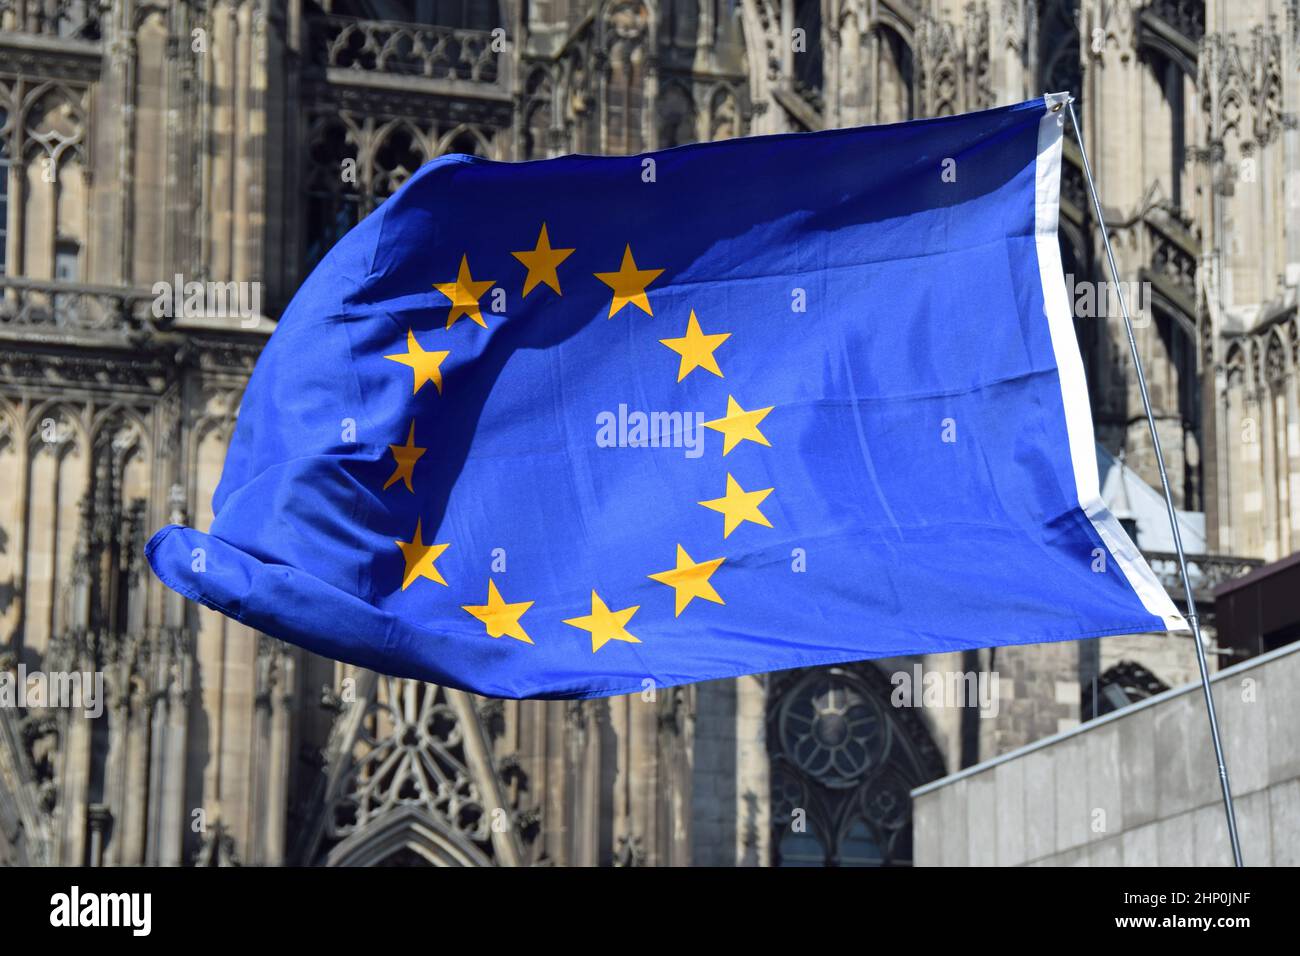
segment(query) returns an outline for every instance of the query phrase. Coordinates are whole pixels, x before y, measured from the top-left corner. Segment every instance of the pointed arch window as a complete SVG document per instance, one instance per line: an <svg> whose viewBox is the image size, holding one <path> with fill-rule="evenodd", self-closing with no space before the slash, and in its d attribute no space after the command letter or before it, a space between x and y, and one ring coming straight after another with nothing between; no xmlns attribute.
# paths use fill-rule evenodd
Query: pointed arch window
<svg viewBox="0 0 1300 956"><path fill-rule="evenodd" d="M367 210L362 210L359 183L360 170L355 134L341 121L326 121L316 128L309 141L306 216L305 271L314 267L339 238L360 220Z"/></svg>
<svg viewBox="0 0 1300 956"><path fill-rule="evenodd" d="M912 859L910 789L943 774L943 764L918 714L889 706L891 686L884 673L870 663L850 666L787 672L774 675L769 694L768 739L771 760L773 863L780 866L909 866Z"/></svg>

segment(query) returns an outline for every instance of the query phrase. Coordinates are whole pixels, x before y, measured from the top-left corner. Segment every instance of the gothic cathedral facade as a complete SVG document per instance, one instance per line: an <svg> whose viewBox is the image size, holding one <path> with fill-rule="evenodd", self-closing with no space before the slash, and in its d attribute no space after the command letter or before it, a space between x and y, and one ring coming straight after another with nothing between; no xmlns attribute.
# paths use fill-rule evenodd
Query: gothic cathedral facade
<svg viewBox="0 0 1300 956"><path fill-rule="evenodd" d="M923 660L927 668L999 671L1005 699L998 717L890 707L889 667L878 663L781 673L584 703L498 701L356 671L271 639L167 592L143 565L143 542L169 520L205 527L244 385L279 312L329 247L428 160L452 151L520 161L573 152L631 154L705 140L940 116L1070 90L1104 196L1104 225L1089 204L1076 140L1067 143L1060 238L1067 270L1082 289L1105 279L1099 228L1109 230L1125 280L1142 289L1137 333L1178 507L1203 524L1203 584L1238 559L1278 560L1300 547L1300 128L1299 0L359 0L0 0L0 671L102 671L107 701L99 717L42 706L0 707L0 864L891 865L911 862L909 788L1076 723L1088 709L1086 688L1101 672L1172 685L1193 674L1188 642L1029 646ZM1078 318L1099 443L1149 485L1158 479L1122 328L1100 295ZM159 290L194 282L252 300L240 315L157 313Z"/></svg>

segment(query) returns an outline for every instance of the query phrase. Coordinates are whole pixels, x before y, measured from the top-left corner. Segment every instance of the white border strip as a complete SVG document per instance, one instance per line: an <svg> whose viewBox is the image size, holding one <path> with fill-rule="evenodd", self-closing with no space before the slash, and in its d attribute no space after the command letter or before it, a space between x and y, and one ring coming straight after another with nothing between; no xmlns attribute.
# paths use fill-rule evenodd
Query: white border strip
<svg viewBox="0 0 1300 956"><path fill-rule="evenodd" d="M1066 291L1058 241L1059 191L1065 102L1068 94L1058 93L1044 96L1046 110L1040 122L1036 170L1036 245L1046 313L1060 381L1067 431L1079 505L1147 610L1164 621L1167 631L1188 631L1188 625L1153 572L1101 498L1093 426L1083 366Z"/></svg>

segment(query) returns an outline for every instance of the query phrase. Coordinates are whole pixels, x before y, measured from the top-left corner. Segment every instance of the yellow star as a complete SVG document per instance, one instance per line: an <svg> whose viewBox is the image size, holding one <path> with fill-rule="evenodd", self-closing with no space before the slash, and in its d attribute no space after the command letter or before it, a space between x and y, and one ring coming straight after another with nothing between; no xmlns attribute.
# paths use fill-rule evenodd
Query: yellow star
<svg viewBox="0 0 1300 956"><path fill-rule="evenodd" d="M488 327L480 312L479 298L495 284L495 280L473 281L467 261L467 256L463 255L457 278L454 282L434 284L434 287L451 301L452 305L449 311L446 328L450 329L460 316L466 316L484 328Z"/></svg>
<svg viewBox="0 0 1300 956"><path fill-rule="evenodd" d="M697 563L693 560L679 543L677 547L677 564L675 569L649 575L651 579L675 588L675 616L679 616L694 598L698 597L719 604L726 604L709 582L710 577L726 559L722 558Z"/></svg>
<svg viewBox="0 0 1300 956"><path fill-rule="evenodd" d="M420 578L427 578L445 586L447 583L435 565L436 559L451 545L447 544L427 544L422 543L421 523L418 519L412 542L395 541L405 558L405 568L402 586L403 591Z"/></svg>
<svg viewBox="0 0 1300 956"><path fill-rule="evenodd" d="M646 291L647 286L663 273L664 269L638 270L629 245L627 244L619 272L609 273L596 273L595 277L613 289L614 294L607 318L611 318L626 305L630 303L635 305L648 315L653 315Z"/></svg>
<svg viewBox="0 0 1300 956"><path fill-rule="evenodd" d="M557 267L575 251L574 249L553 249L550 245L546 224L543 223L535 248L530 251L520 251L510 253L528 269L522 294L524 298L540 283L546 283L557 295L561 294L557 271Z"/></svg>
<svg viewBox="0 0 1300 956"><path fill-rule="evenodd" d="M384 491L399 480L403 481L409 491L413 492L413 467L427 449L414 445L414 419L410 424L408 438L405 445L388 445L396 462L396 468L383 487Z"/></svg>
<svg viewBox="0 0 1300 956"><path fill-rule="evenodd" d="M700 505L723 514L725 518L724 527L724 538L728 537L743 521L749 521L771 529L772 525L758 507L773 492L773 488L749 492L745 492L730 473L727 476L726 495L721 498L698 502Z"/></svg>
<svg viewBox="0 0 1300 956"><path fill-rule="evenodd" d="M747 439L769 447L770 443L758 428L758 424L769 414L773 407L747 411L742 408L733 397L729 396L726 416L721 419L705 422L705 426L720 432L724 435L724 456L742 441Z"/></svg>
<svg viewBox="0 0 1300 956"><path fill-rule="evenodd" d="M520 617L536 602L505 603L492 579L489 583L487 604L479 606L463 606L463 609L485 624L487 632L493 639L508 636L529 644L534 643L520 623Z"/></svg>
<svg viewBox="0 0 1300 956"><path fill-rule="evenodd" d="M407 352L387 355L384 358L409 366L413 371L413 394L417 394L425 382L432 381L440 395L442 390L442 379L440 367L443 361L450 355L450 351L425 351L419 344L414 335L413 330L408 329L407 344Z"/></svg>
<svg viewBox="0 0 1300 956"><path fill-rule="evenodd" d="M632 643L641 643L638 639L626 631L626 625L640 607L634 606L618 611L611 611L593 589L592 594L592 613L587 616L565 620L564 623L591 632L593 654L612 639Z"/></svg>
<svg viewBox="0 0 1300 956"><path fill-rule="evenodd" d="M681 356L677 382L681 381L696 368L702 368L720 377L724 377L713 353L732 333L703 334L695 313L691 310L685 335L678 338L661 339L660 342Z"/></svg>

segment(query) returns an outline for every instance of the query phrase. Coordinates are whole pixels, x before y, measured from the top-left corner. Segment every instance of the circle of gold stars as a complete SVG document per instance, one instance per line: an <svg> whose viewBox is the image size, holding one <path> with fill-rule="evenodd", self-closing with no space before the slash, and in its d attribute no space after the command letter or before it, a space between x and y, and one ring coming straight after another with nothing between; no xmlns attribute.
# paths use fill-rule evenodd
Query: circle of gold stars
<svg viewBox="0 0 1300 956"><path fill-rule="evenodd" d="M697 561L678 543L674 567L647 575L650 579L674 589L674 616L679 618L695 599L722 605L726 603L710 580L727 559L719 557ZM666 270L638 266L630 244L625 244L618 270L592 274L612 292L607 318L612 320L630 305L649 316L654 315L647 290ZM677 383L697 370L725 379L715 353L732 336L731 332L706 332L692 308L683 335L658 340L678 356ZM525 644L535 644L521 620L535 601L506 601L492 576L488 579L485 603L464 605L462 609L483 624L488 637L508 637ZM774 488L746 490L729 471L722 497L697 503L723 516L722 532L724 541L746 521L768 529L774 527L761 508ZM487 329L480 302L497 280L475 278L467 255L462 255L455 279L432 286L450 302L444 331L449 330L463 317ZM611 642L641 643L627 628L640 605L612 610L595 590L591 590L590 613L568 618L562 623L590 633L593 654ZM527 270L522 289L523 299L543 285L558 297L563 295L558 268L577 250L553 247L544 221L533 249L510 253ZM774 407L744 409L733 395L728 394L725 415L703 424L722 435L724 459L744 440L771 447L760 426ZM422 579L449 586L435 563L451 543L425 543L419 518L409 541L395 540L404 560L402 591ZM440 396L444 387L441 368L451 351L426 349L408 327L405 352L383 356L412 370L412 396L430 381ZM428 449L417 445L416 420L410 420L405 443L388 445L395 465L382 490L398 485L415 494L415 468Z"/></svg>

